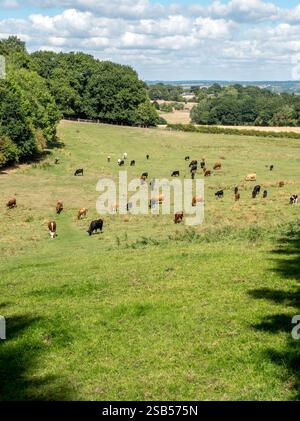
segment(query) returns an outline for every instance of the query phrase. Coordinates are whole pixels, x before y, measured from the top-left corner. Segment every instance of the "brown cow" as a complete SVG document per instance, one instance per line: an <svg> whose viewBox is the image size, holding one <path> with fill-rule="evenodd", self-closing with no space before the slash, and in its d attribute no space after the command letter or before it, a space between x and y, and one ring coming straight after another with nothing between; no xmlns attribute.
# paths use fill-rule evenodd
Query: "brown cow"
<svg viewBox="0 0 300 421"><path fill-rule="evenodd" d="M279 183L279 187L284 187L285 183L284 181L280 181Z"/></svg>
<svg viewBox="0 0 300 421"><path fill-rule="evenodd" d="M177 224L182 222L183 218L184 215L182 211L180 212L175 213L174 219L174 223Z"/></svg>
<svg viewBox="0 0 300 421"><path fill-rule="evenodd" d="M48 227L49 233L51 238L54 239L56 235L56 222L54 221L49 221L48 223Z"/></svg>
<svg viewBox="0 0 300 421"><path fill-rule="evenodd" d="M56 213L59 214L63 211L63 203L60 201L58 201L56 205Z"/></svg>
<svg viewBox="0 0 300 421"><path fill-rule="evenodd" d="M211 171L206 169L204 173L205 178L206 177L211 176L212 172Z"/></svg>
<svg viewBox="0 0 300 421"><path fill-rule="evenodd" d="M222 167L221 161L220 163L219 161L215 163L213 167L214 170L220 170Z"/></svg>
<svg viewBox="0 0 300 421"><path fill-rule="evenodd" d="M239 201L241 196L240 197L240 193L235 193L235 201Z"/></svg>
<svg viewBox="0 0 300 421"><path fill-rule="evenodd" d="M82 218L87 216L88 209L86 208L81 208L78 212L77 216L78 220L82 219Z"/></svg>
<svg viewBox="0 0 300 421"><path fill-rule="evenodd" d="M17 207L17 205L16 198L14 198L10 199L7 203L6 206L10 209Z"/></svg>

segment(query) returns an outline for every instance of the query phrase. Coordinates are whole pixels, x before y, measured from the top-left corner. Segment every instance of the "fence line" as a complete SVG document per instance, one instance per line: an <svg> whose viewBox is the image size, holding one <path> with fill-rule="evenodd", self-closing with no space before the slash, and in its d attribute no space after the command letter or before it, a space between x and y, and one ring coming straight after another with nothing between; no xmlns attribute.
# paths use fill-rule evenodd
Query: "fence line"
<svg viewBox="0 0 300 421"><path fill-rule="evenodd" d="M81 123L85 123L100 124L108 125L121 126L128 127L143 128L154 129L157 128L152 126L146 127L140 125L138 126L134 126L127 124L115 122L117 123L115 123L104 121L100 119L86 119L71 117L63 117L63 120L70 121L72 121Z"/></svg>

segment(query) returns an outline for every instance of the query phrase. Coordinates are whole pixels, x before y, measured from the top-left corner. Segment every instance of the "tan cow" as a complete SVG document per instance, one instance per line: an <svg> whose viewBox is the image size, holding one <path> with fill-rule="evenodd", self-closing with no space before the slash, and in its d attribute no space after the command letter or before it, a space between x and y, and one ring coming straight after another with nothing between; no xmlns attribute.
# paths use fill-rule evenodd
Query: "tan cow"
<svg viewBox="0 0 300 421"><path fill-rule="evenodd" d="M192 201L192 205L193 207L197 205L197 203L202 203L204 201L202 196L193 196Z"/></svg>
<svg viewBox="0 0 300 421"><path fill-rule="evenodd" d="M249 174L245 177L245 181L256 181L257 176L254 172L253 174Z"/></svg>
<svg viewBox="0 0 300 421"><path fill-rule="evenodd" d="M78 220L82 219L82 218L87 216L88 209L86 208L81 208L78 212L77 216Z"/></svg>
<svg viewBox="0 0 300 421"><path fill-rule="evenodd" d="M219 161L215 163L213 167L214 170L220 170L222 167L221 161L220 163Z"/></svg>

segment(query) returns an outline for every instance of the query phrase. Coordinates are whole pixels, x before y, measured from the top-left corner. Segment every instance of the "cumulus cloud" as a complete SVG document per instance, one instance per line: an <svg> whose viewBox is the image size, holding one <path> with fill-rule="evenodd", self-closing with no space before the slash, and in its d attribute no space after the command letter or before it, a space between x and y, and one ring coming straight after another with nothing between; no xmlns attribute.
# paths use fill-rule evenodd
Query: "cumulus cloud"
<svg viewBox="0 0 300 421"><path fill-rule="evenodd" d="M259 0L246 0L214 1L205 6L199 6L195 0L195 4L184 8L182 0L170 5L154 3L149 0L30 0L19 2L15 0L0 0L2 6L9 8L25 7L30 5L37 7L38 12L19 19L0 19L0 37L5 37L14 33L26 41L30 50L40 49L58 51L82 50L92 54L101 59L109 59L134 66L144 77L172 79L187 78L224 78L257 79L263 75L265 79L278 78L278 74L285 79L290 77L293 58L300 52L300 5L294 8L280 8L272 3ZM59 6L61 13L54 9Z"/></svg>

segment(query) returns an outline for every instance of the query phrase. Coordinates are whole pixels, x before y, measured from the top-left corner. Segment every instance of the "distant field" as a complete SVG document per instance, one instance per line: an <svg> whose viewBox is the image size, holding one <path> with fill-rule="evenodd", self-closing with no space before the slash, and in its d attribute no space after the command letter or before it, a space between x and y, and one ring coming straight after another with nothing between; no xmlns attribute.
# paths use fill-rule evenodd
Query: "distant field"
<svg viewBox="0 0 300 421"><path fill-rule="evenodd" d="M258 126L235 126L223 125L219 125L215 127L230 128L244 130L270 131L275 132L289 132L300 133L300 127L280 127ZM172 113L166 113L160 112L159 114L170 124L187 124L191 123L190 115L189 111L178 111L176 110Z"/></svg>
<svg viewBox="0 0 300 421"><path fill-rule="evenodd" d="M188 111L183 111L175 110L174 112L170 113L166 113L160 112L159 115L164 118L167 122L167 123L174 124L188 124L191 122L190 117L190 112Z"/></svg>
<svg viewBox="0 0 300 421"><path fill-rule="evenodd" d="M2 210L0 248L0 314L7 318L7 340L0 343L0 399L167 400L229 400L300 399L299 343L291 339L291 317L299 313L298 285L300 261L299 206L289 206L289 195L300 192L300 140L202 134L64 122L59 126L59 138L66 146L50 151L43 162L0 173ZM125 166L131 179L148 170L150 176L169 177L172 170L179 169L182 178L189 173L184 157L189 154L194 160L205 157L209 168L220 158L224 168L205 180L205 223L192 229L182 225L175 226L172 216L130 216L127 223L121 215L104 216L104 233L90 237L85 233L90 220L96 217L96 183L100 177L110 177L117 181L118 171L116 160L125 152L137 162L136 167ZM257 183L270 192L267 200L250 198L253 185L243 181L248 172L257 172ZM53 218L57 221L58 238L50 241L46 227L47 221ZM77 221L76 213L81 206L89 207L88 220ZM19 207L10 211L5 209L5 200L16 195ZM63 200L65 209L59 217L55 213L56 200ZM242 200L235 204L232 189L238 184ZM225 192L225 199L215 200L214 192L222 188ZM73 177L74 169L85 168L85 177ZM285 188L277 187L280 180L285 180ZM54 165L54 157L60 157L61 164ZM107 164L106 155L112 155L112 162ZM265 166L274 165L273 173ZM147 152L151 156L148 163L145 158Z"/></svg>

